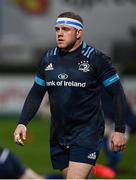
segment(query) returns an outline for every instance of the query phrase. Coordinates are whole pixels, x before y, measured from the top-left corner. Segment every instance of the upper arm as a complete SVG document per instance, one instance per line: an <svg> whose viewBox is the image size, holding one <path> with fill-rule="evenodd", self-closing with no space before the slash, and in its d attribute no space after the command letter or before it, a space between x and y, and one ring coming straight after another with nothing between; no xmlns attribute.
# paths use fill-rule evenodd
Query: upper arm
<svg viewBox="0 0 136 180"><path fill-rule="evenodd" d="M45 75L44 71L45 65L45 60L44 56L41 60L40 64L35 76L34 80L36 84L42 87L45 87L46 86L45 79Z"/></svg>
<svg viewBox="0 0 136 180"><path fill-rule="evenodd" d="M96 76L98 80L105 88L111 85L120 80L120 78L118 74L111 61L110 57L107 56L101 53L100 53L96 55L95 54L94 63L96 74Z"/></svg>

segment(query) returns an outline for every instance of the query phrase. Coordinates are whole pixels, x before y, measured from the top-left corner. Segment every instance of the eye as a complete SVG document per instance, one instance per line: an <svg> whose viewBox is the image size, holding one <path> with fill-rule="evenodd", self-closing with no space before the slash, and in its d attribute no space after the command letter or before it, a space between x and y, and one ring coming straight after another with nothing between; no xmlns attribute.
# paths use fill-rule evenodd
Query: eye
<svg viewBox="0 0 136 180"><path fill-rule="evenodd" d="M60 28L59 27L55 27L55 30L56 32L60 30Z"/></svg>
<svg viewBox="0 0 136 180"><path fill-rule="evenodd" d="M62 30L66 32L71 30L69 29L71 28L66 27L61 28L64 29Z"/></svg>

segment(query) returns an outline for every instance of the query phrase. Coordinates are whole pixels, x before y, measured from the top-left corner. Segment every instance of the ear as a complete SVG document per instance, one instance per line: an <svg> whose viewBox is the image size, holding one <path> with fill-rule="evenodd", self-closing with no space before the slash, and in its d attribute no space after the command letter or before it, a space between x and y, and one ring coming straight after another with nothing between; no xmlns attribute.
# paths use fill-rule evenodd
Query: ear
<svg viewBox="0 0 136 180"><path fill-rule="evenodd" d="M83 34L83 30L81 29L79 30L77 30L77 39L81 38Z"/></svg>

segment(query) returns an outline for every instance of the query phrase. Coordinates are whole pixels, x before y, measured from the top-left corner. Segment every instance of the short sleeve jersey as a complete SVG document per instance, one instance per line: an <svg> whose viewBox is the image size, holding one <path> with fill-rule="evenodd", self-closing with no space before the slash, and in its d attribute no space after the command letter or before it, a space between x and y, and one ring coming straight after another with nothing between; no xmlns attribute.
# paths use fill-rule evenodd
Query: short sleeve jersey
<svg viewBox="0 0 136 180"><path fill-rule="evenodd" d="M40 86L47 88L49 95L51 114L51 144L59 143L63 145L67 145L75 143L85 146L91 145L96 142L99 138L103 136L104 128L104 119L102 110L101 105L101 97L100 93L102 86L107 87L120 79L114 68L109 57L105 55L99 51L83 42L82 43L79 48L72 52L63 52L57 47L48 51L43 57L41 65L37 73L35 78L35 82Z"/></svg>

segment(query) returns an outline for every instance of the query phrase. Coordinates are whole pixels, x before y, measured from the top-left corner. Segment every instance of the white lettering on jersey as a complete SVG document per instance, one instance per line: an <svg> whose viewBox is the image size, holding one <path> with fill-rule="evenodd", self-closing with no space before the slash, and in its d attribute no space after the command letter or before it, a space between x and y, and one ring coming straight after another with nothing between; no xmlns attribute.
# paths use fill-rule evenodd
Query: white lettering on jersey
<svg viewBox="0 0 136 180"><path fill-rule="evenodd" d="M55 81L51 80L53 81L46 81L46 85L49 86L59 86L72 87L82 87L82 88L86 87L86 82L80 83L82 82L68 81Z"/></svg>

